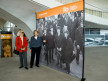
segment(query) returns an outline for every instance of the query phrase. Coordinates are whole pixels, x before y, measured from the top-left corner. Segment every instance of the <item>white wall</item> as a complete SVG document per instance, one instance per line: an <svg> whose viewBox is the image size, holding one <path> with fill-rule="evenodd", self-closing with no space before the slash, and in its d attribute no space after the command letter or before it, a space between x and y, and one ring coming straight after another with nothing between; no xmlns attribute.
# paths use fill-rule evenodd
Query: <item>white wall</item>
<svg viewBox="0 0 108 81"><path fill-rule="evenodd" d="M87 13L85 15L85 20L90 22L102 25L107 25L108 27L108 19L106 19L92 15L91 15Z"/></svg>

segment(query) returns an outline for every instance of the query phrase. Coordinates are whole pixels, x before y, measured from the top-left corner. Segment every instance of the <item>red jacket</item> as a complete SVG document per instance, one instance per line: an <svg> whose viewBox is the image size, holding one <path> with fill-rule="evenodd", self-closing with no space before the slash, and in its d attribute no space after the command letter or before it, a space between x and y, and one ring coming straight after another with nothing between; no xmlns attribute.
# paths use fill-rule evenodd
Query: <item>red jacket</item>
<svg viewBox="0 0 108 81"><path fill-rule="evenodd" d="M17 36L15 42L16 50L20 52L27 51L27 41L26 37L23 36L23 44L22 46L22 41L19 35L18 38ZM21 48L25 48L26 49L22 51Z"/></svg>

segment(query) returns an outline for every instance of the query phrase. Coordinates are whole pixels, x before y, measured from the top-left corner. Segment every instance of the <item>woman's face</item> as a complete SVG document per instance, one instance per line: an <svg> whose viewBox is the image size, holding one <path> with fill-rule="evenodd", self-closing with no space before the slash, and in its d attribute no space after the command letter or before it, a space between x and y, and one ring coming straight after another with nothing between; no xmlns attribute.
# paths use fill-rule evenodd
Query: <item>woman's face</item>
<svg viewBox="0 0 108 81"><path fill-rule="evenodd" d="M19 33L20 36L23 36L23 33L25 32L21 31Z"/></svg>
<svg viewBox="0 0 108 81"><path fill-rule="evenodd" d="M11 52L11 46L9 45L7 45L3 48L4 52L9 53Z"/></svg>
<svg viewBox="0 0 108 81"><path fill-rule="evenodd" d="M35 31L34 35L35 33L35 37L36 36L39 34Z"/></svg>

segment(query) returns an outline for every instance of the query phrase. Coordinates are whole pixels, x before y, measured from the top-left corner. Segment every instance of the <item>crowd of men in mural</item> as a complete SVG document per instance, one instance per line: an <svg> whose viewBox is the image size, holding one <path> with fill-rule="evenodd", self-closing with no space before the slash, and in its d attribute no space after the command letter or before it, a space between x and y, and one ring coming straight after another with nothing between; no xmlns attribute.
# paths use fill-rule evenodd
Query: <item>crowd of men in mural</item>
<svg viewBox="0 0 108 81"><path fill-rule="evenodd" d="M70 72L70 62L71 64L73 60L76 59L76 63L79 64L79 54L83 54L83 11L77 11L79 12L74 12L66 13L58 15L47 17L37 20L37 30L39 31L39 35L44 39L47 41L44 45L44 55L43 53L45 60L45 62L49 65L54 61L56 62L56 66L62 68L62 64L65 64L65 69L69 74Z"/></svg>

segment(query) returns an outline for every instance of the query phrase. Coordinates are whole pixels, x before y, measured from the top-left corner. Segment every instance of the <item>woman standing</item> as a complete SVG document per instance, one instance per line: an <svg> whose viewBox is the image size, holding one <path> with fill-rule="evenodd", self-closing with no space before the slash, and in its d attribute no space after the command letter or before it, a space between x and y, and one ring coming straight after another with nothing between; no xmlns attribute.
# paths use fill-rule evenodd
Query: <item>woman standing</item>
<svg viewBox="0 0 108 81"><path fill-rule="evenodd" d="M27 69L28 69L27 64L27 40L25 36L24 38L24 34L23 30L20 30L19 32L19 36L17 36L15 42L16 50L19 51L20 65L19 69L20 68L26 67L24 68ZM24 64L23 62L24 60Z"/></svg>
<svg viewBox="0 0 108 81"><path fill-rule="evenodd" d="M39 67L39 63L40 57L41 47L44 41L45 44L46 40L41 41L43 40L38 36L38 31L36 30L34 30L34 36L31 37L30 46L31 51L30 49L31 53L31 55L30 68L33 68L34 61L35 55L36 53L36 59L35 66Z"/></svg>

